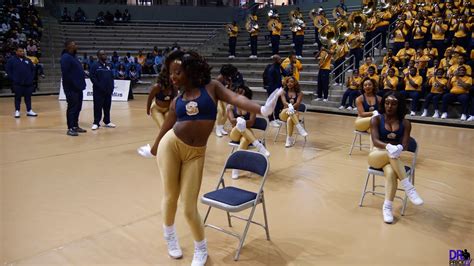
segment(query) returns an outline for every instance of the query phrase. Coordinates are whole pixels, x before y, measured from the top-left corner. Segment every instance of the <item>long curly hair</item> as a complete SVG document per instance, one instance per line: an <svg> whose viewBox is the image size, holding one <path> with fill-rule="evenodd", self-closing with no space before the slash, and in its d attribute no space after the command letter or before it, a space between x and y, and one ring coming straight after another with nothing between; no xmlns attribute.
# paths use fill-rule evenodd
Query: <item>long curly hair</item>
<svg viewBox="0 0 474 266"><path fill-rule="evenodd" d="M186 51L176 50L169 54L165 61L165 68L169 70L170 64L176 60L180 61L185 74L190 81L193 86L197 87L201 87L207 85L211 80L211 68L208 64L204 58L194 51ZM168 78L169 80L169 71L168 73Z"/></svg>
<svg viewBox="0 0 474 266"><path fill-rule="evenodd" d="M396 91L390 91L386 93L383 95L380 105L380 111L379 109L380 114L384 114L386 112L385 109L385 104L386 98L391 96L397 99L398 100L398 104L396 113L397 117L400 121L404 119L404 118L407 113L406 99L405 98L400 92Z"/></svg>
<svg viewBox="0 0 474 266"><path fill-rule="evenodd" d="M377 81L369 77L365 77L367 78L364 78L360 85L360 90L362 94L365 94L365 92L363 88L364 85L363 85L366 81L370 81L372 83L373 87L373 94L376 95L378 90L378 85Z"/></svg>
<svg viewBox="0 0 474 266"><path fill-rule="evenodd" d="M294 77L290 76L284 78L282 84L284 88L285 91L287 92L289 89L287 85L288 81L291 79L293 80L294 84L294 88L293 88L298 95L301 91L300 85L299 83Z"/></svg>
<svg viewBox="0 0 474 266"><path fill-rule="evenodd" d="M159 73L157 78L157 82L161 87L161 88L165 89L170 88L172 87L170 83L169 74L168 68L164 66L161 69L160 73Z"/></svg>

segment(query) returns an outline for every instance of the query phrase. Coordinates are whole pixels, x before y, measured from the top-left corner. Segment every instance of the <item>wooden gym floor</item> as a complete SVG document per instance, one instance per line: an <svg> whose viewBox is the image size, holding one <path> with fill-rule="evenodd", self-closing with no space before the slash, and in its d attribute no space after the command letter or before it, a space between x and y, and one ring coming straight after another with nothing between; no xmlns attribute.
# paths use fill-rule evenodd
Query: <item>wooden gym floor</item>
<svg viewBox="0 0 474 266"><path fill-rule="evenodd" d="M473 163L474 131L470 129L413 124L412 135L419 141L420 149L415 186L426 203L422 207L409 204L405 216L400 216L400 201L395 202L395 224L383 224L381 211L382 197L368 195L362 208L358 204L367 166L367 150L355 150L352 156L347 155L353 136L353 117L306 113L306 126L310 136L304 149L299 138L296 147L285 149L282 135L276 145L270 140L275 131L271 128L267 140L271 166L266 188L271 241L265 240L264 230L252 225L239 262L232 261L238 240L211 229L206 229L210 257L207 265L423 265L449 265L449 249L474 249L474 168ZM10 265L189 265L192 259L193 241L179 206L177 218L177 228L184 254L184 259L175 261L168 258L161 228L161 183L155 160L138 157L136 148L152 141L157 133L154 123L145 113L145 96L137 96L133 102L112 104L112 121L119 126L115 129L101 128L76 137L66 136L65 115L66 103L57 101L57 96L33 97L33 108L40 116L32 119L23 115L20 119L13 119L13 98L0 98L1 174L0 186L1 200L0 263ZM209 140L201 194L213 189L230 149L225 138L219 139L212 135ZM89 129L93 118L92 102L85 102L80 116L81 126ZM217 210L211 213L210 222L226 227L225 214ZM256 177L244 178L229 183L255 185ZM242 230L244 224L234 220L234 230ZM257 220L262 220L261 205L256 212ZM205 213L206 207L199 203L201 215Z"/></svg>

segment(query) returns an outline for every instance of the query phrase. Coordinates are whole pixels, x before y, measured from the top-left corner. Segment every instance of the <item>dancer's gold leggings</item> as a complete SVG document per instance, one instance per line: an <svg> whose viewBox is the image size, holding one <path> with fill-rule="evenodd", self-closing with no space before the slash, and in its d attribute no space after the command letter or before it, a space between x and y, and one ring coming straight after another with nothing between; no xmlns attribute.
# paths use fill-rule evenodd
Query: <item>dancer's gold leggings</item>
<svg viewBox="0 0 474 266"><path fill-rule="evenodd" d="M160 130L162 126L166 117L168 114L169 108L167 107L161 107L157 105L155 101L153 101L150 109L151 111L151 116L157 125Z"/></svg>
<svg viewBox="0 0 474 266"><path fill-rule="evenodd" d="M217 106L217 119L216 117L217 125L224 126L226 121L227 120L226 111L226 103L222 101L219 100Z"/></svg>
<svg viewBox="0 0 474 266"><path fill-rule="evenodd" d="M184 215L191 229L192 234L195 241L200 241L204 240L204 228L197 207L198 197L201 185L206 146L198 147L187 145L176 136L172 128L164 136L160 142L157 153L157 161L163 184L163 194L162 207L164 223L167 226L174 225L178 199L181 195L182 204L184 208Z"/></svg>
<svg viewBox="0 0 474 266"><path fill-rule="evenodd" d="M357 117L355 121L355 128L357 131L361 131L364 132L369 130L370 129L370 125L371 117Z"/></svg>
<svg viewBox="0 0 474 266"><path fill-rule="evenodd" d="M293 135L294 127L296 125L299 123L298 113L296 111L296 113L292 115L288 115L287 113L288 109L286 108L281 111L279 115L280 120L288 122L287 123L287 136L290 137Z"/></svg>
<svg viewBox="0 0 474 266"><path fill-rule="evenodd" d="M368 162L371 167L376 168L380 168L384 170L385 179L385 199L393 202L397 188L397 178L400 180L407 178L403 162L399 158L395 159L390 158L387 151L374 147L368 157Z"/></svg>
<svg viewBox="0 0 474 266"><path fill-rule="evenodd" d="M249 144L254 142L256 139L253 133L250 129L247 128L244 132L240 132L235 126L230 133L230 138L231 140L236 142L240 141L239 148L239 149L243 149L245 150L248 148Z"/></svg>

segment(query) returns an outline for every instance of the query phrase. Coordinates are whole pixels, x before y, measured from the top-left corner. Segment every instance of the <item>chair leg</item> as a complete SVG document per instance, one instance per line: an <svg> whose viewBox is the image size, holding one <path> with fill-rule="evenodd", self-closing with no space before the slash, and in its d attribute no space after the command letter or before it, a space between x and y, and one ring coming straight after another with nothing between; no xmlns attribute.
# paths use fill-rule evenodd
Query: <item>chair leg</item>
<svg viewBox="0 0 474 266"><path fill-rule="evenodd" d="M263 194L262 195L262 205L264 217L265 224L265 228L266 232L267 240L270 240L270 236L269 231L268 223L266 211L265 200Z"/></svg>
<svg viewBox="0 0 474 266"><path fill-rule="evenodd" d="M374 190L375 192L375 175L372 175L372 192L373 190L372 195L375 195Z"/></svg>
<svg viewBox="0 0 474 266"><path fill-rule="evenodd" d="M281 124L277 129L277 131L274 138L274 143L275 143L280 133L281 128Z"/></svg>
<svg viewBox="0 0 474 266"><path fill-rule="evenodd" d="M404 216L406 208L407 202L407 196L406 193L403 201L403 204L401 212L401 215Z"/></svg>
<svg viewBox="0 0 474 266"><path fill-rule="evenodd" d="M231 218L231 217L229 212L226 212L227 214L228 221L229 227L232 227Z"/></svg>
<svg viewBox="0 0 474 266"><path fill-rule="evenodd" d="M203 224L204 223L205 224L209 215L211 208L211 206L209 206L205 216Z"/></svg>
<svg viewBox="0 0 474 266"><path fill-rule="evenodd" d="M359 206L360 207L362 207L363 201L365 196L368 183L370 176L370 174L367 174L366 180L364 185L360 201Z"/></svg>
<svg viewBox="0 0 474 266"><path fill-rule="evenodd" d="M357 138L357 134L355 134L354 137L353 141L351 146L349 155L351 155L355 144Z"/></svg>
<svg viewBox="0 0 474 266"><path fill-rule="evenodd" d="M359 150L362 151L362 135L361 134L357 134L359 135Z"/></svg>
<svg viewBox="0 0 474 266"><path fill-rule="evenodd" d="M241 237L237 251L235 256L234 259L236 262L239 258L241 249L242 249L243 245L244 242L249 229L249 227L251 223L256 207L257 206L253 206L253 207L248 219L247 224Z"/></svg>

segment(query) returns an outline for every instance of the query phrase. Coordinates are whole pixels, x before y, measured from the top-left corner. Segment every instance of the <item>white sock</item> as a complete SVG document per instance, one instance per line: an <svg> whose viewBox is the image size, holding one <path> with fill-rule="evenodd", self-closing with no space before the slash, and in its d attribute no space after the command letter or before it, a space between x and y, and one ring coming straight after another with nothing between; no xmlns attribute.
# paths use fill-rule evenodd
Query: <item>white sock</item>
<svg viewBox="0 0 474 266"><path fill-rule="evenodd" d="M414 187L410 181L409 178L404 178L406 179L401 180L401 184L403 188L407 191L413 189Z"/></svg>
<svg viewBox="0 0 474 266"><path fill-rule="evenodd" d="M392 209L393 203L393 201L385 200L384 201L383 207L388 209Z"/></svg>
<svg viewBox="0 0 474 266"><path fill-rule="evenodd" d="M207 243L206 239L203 240L198 242L194 241L195 248L200 249L207 249Z"/></svg>
<svg viewBox="0 0 474 266"><path fill-rule="evenodd" d="M163 228L164 230L165 236L168 235L175 234L176 232L175 225L168 226L164 225L163 224Z"/></svg>
<svg viewBox="0 0 474 266"><path fill-rule="evenodd" d="M252 142L252 145L256 147L260 144L261 144L259 140L256 140Z"/></svg>

